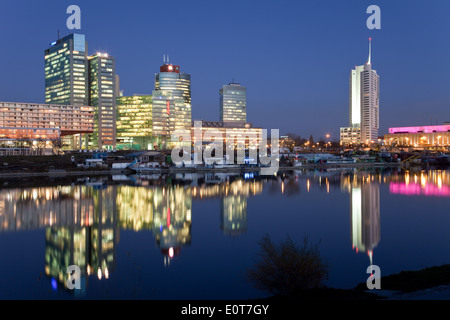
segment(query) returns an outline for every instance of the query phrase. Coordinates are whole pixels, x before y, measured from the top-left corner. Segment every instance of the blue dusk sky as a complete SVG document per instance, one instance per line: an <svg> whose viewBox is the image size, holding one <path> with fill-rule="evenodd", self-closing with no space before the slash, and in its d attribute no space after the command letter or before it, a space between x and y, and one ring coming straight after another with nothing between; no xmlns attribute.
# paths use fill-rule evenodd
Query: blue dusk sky
<svg viewBox="0 0 450 320"><path fill-rule="evenodd" d="M181 66L181 71L191 75L193 120L219 121L219 91L222 85L235 81L248 87L248 121L257 126L269 129L280 129L281 134L292 132L307 138L312 134L318 139L328 133L338 140L339 127L348 126L349 77L351 69L366 62L368 55L368 38L373 37L372 65L380 76L381 91L380 112L380 135L386 134L389 127L397 126L428 125L450 121L450 0L412 1L390 0L288 0L250 0L115 1L43 0L1 0L0 8L0 101L44 102L44 51L57 37L58 29L62 37L73 32L66 27L67 6L74 4L81 8L81 30L75 31L86 35L90 54L100 51L108 53L116 58L116 67L125 95L151 94L154 87L154 75L163 63L163 55L168 53L171 62ZM365 24L370 15L365 11L372 3L381 7L381 30L369 30Z"/></svg>

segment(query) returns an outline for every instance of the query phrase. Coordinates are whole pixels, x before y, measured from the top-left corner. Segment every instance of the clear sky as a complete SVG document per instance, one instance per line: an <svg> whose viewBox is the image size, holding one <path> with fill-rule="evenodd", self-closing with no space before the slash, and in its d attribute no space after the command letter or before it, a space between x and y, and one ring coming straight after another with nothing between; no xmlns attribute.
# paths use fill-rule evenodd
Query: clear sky
<svg viewBox="0 0 450 320"><path fill-rule="evenodd" d="M380 117L380 135L387 133L387 128L395 126L426 125L450 121L450 0L308 0L226 0L123 1L103 0L88 1L72 0L0 0L0 101L44 102L44 51L57 37L57 30L64 36L72 32L66 28L67 6L74 4L81 7L81 30L76 32L86 34L90 55L100 50L116 57L116 67L125 95L150 94L154 88L154 77L163 61L163 55L168 54L172 63L180 65L182 71L192 75L193 119L219 121L219 91L222 85L234 80L248 87L248 121L258 126L270 129L280 129L280 134L292 132L308 138L311 133L317 138L331 132L333 139L338 139L339 127L348 125L349 77L352 67L366 63L368 55L368 38L373 37L372 66L379 73L381 86ZM381 8L381 30L370 30L366 27L367 7L374 4Z"/></svg>

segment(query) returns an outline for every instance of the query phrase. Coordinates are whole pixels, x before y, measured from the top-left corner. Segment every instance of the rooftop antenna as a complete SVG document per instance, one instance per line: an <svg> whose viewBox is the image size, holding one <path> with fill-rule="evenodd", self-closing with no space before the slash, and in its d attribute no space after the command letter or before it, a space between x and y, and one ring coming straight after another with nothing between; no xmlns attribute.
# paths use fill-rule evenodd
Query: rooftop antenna
<svg viewBox="0 0 450 320"><path fill-rule="evenodd" d="M170 64L169 59L169 55L167 55L167 64Z"/></svg>
<svg viewBox="0 0 450 320"><path fill-rule="evenodd" d="M166 63L166 55L164 53L163 59L165 65Z"/></svg>
<svg viewBox="0 0 450 320"><path fill-rule="evenodd" d="M372 38L369 38L369 56L367 64L370 65L371 65L371 44Z"/></svg>

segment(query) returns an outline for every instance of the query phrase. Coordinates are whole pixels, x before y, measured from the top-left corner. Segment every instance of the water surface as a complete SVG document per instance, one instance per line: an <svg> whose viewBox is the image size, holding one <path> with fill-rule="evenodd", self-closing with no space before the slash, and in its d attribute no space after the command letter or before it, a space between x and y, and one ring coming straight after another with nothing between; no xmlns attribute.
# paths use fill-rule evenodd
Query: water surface
<svg viewBox="0 0 450 320"><path fill-rule="evenodd" d="M106 177L0 181L0 299L244 299L266 297L267 293L256 290L245 279L245 271L257 261L258 243L266 234L277 243L289 236L300 245L306 235L312 243L318 243L322 259L329 265L329 275L325 285L338 288L351 288L367 279L366 268L372 264L380 266L383 275L450 263L450 172L445 170L411 171L373 169L369 170L298 171L271 177L259 177L255 174L235 175L215 174L183 174L168 176L118 176ZM80 266L82 290L66 289L67 268L71 265Z"/></svg>

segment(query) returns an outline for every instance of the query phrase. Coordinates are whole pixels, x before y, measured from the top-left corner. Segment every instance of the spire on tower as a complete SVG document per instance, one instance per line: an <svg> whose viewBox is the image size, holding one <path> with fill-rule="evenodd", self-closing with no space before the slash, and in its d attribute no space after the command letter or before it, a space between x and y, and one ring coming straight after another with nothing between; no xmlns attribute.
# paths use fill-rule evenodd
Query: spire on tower
<svg viewBox="0 0 450 320"><path fill-rule="evenodd" d="M371 65L371 44L372 38L369 38L369 56L368 60L367 65Z"/></svg>

